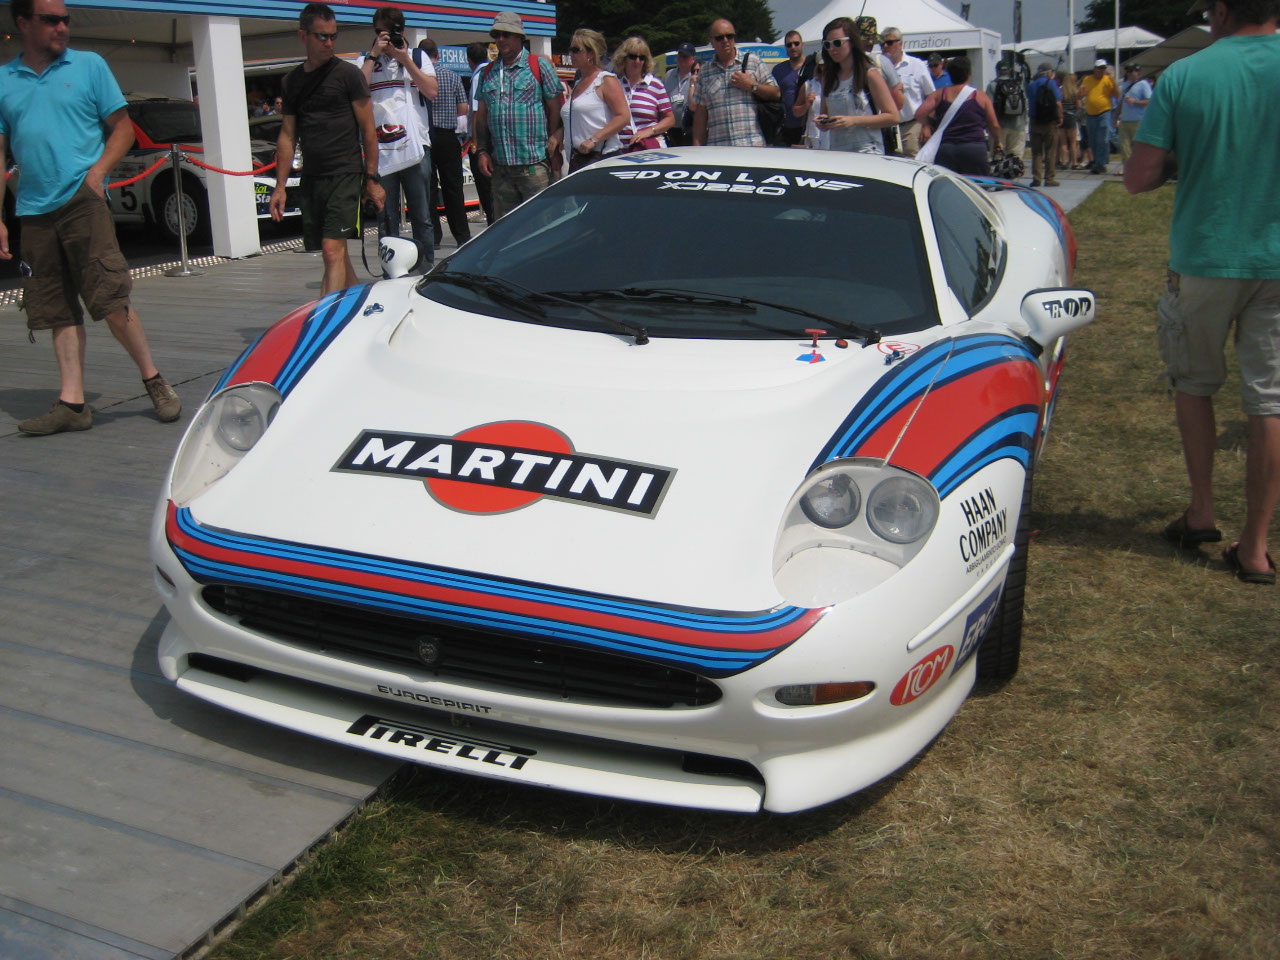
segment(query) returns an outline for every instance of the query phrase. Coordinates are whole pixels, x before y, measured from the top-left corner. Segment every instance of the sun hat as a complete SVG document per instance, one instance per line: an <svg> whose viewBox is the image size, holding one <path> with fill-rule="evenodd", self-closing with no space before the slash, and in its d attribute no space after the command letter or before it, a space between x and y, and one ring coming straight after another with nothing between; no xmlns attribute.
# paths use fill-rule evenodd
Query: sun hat
<svg viewBox="0 0 1280 960"><path fill-rule="evenodd" d="M502 11L497 14L491 28L491 33L497 31L526 36L522 21L519 15L510 11Z"/></svg>

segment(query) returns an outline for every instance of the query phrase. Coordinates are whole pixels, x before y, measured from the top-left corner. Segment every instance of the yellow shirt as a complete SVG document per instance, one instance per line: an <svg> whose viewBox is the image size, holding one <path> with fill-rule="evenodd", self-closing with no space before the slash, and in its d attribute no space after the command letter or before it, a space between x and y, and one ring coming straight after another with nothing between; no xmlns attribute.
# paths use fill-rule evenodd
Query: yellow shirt
<svg viewBox="0 0 1280 960"><path fill-rule="evenodd" d="M1095 116L1110 111L1113 107L1111 98L1119 96L1119 91L1115 82L1110 75L1105 75L1100 79L1091 74L1081 82L1081 89L1084 96L1085 108L1088 115Z"/></svg>

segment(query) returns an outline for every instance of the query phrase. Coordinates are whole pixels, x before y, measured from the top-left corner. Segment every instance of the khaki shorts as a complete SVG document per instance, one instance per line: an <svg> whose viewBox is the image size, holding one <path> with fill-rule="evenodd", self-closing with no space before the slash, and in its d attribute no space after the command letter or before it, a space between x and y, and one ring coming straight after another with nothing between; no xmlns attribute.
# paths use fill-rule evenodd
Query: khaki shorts
<svg viewBox="0 0 1280 960"><path fill-rule="evenodd" d="M1263 416L1280 415L1280 279L1247 279L1186 276L1170 271L1167 289L1157 304L1159 349L1171 388L1197 397L1215 395L1227 377L1225 343L1234 323L1235 345L1242 378L1242 408L1247 415Z"/></svg>
<svg viewBox="0 0 1280 960"><path fill-rule="evenodd" d="M81 297L95 321L128 308L132 285L129 269L117 243L114 225L107 202L84 183L62 207L49 213L22 217L23 301L29 329L40 330L84 323L80 302Z"/></svg>
<svg viewBox="0 0 1280 960"><path fill-rule="evenodd" d="M333 176L302 177L300 199L304 248L308 250L321 249L324 239L351 239L361 235L361 202L364 186L364 174L352 173Z"/></svg>

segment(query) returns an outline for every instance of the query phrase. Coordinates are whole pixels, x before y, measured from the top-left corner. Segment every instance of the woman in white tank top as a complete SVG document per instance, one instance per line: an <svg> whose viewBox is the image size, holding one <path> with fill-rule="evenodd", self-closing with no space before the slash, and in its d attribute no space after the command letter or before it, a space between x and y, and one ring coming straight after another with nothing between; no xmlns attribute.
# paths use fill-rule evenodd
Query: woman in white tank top
<svg viewBox="0 0 1280 960"><path fill-rule="evenodd" d="M618 134L629 122L629 113L625 96L616 76L600 68L605 49L604 37L594 30L580 29L574 33L569 50L573 65L581 77L560 109L571 172L622 148Z"/></svg>

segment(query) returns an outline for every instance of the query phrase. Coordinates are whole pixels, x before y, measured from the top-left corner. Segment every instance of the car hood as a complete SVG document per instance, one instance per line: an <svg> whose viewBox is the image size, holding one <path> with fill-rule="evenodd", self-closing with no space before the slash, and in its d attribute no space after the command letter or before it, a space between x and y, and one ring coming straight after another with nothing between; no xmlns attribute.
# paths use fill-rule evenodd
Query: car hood
<svg viewBox="0 0 1280 960"><path fill-rule="evenodd" d="M462 312L417 297L406 280L374 285L350 322L289 391L268 433L230 474L191 504L191 517L199 524L276 539L656 602L725 610L762 610L782 602L773 581L774 542L785 507L859 400L901 358L884 345L820 343L816 356L809 338L740 341L656 339L639 346L628 335L556 329ZM524 488L497 487L488 480L514 482L522 466Z"/></svg>

